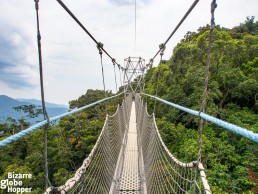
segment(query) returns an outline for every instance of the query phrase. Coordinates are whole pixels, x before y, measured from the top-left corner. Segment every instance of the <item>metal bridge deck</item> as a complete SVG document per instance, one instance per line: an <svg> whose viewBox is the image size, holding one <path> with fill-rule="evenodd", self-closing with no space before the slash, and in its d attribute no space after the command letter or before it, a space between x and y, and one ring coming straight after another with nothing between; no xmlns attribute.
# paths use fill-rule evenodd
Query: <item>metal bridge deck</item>
<svg viewBox="0 0 258 194"><path fill-rule="evenodd" d="M119 181L119 193L131 193L136 194L141 193L140 177L139 170L139 151L137 141L136 119L135 105L134 101L133 103L132 101L132 106L129 124L129 126L126 144L124 152L124 159L123 163L122 172Z"/></svg>

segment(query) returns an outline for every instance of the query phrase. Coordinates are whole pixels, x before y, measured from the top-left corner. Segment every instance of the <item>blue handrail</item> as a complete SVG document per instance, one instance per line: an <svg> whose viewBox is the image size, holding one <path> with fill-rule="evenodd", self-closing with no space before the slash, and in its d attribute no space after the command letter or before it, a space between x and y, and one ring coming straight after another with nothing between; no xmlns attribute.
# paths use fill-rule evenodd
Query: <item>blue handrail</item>
<svg viewBox="0 0 258 194"><path fill-rule="evenodd" d="M21 138L26 135L27 135L36 130L42 127L47 124L47 120L42 121L16 134L8 137L0 142L0 147L3 147ZM93 106L105 101L112 99L121 95L123 92L114 96L108 97L98 101L92 103L88 105L86 105L80 108L73 110L69 112L64 113L54 117L50 118L50 122L52 122L62 118L66 116L72 115L73 114L77 112L79 112L83 110Z"/></svg>
<svg viewBox="0 0 258 194"><path fill-rule="evenodd" d="M227 122L216 118L209 115L205 113L196 111L179 105L162 99L155 96L149 95L150 94L140 93L142 94L149 97L153 98L159 101L169 105L173 107L188 113L193 115L195 116L199 116L204 119L218 126L220 126L224 128L234 132L245 137L258 143L258 134L246 129L233 124Z"/></svg>

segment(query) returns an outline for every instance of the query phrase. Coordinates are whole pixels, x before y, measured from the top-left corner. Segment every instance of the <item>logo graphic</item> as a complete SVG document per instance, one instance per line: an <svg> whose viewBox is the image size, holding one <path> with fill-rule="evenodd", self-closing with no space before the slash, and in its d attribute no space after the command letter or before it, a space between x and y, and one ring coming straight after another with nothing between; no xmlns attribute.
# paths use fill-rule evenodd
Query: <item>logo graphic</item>
<svg viewBox="0 0 258 194"><path fill-rule="evenodd" d="M32 188L24 188L23 185L23 179L31 179L32 177L32 175L30 174L16 174L13 172L9 172L8 174L8 178L3 180L0 180L0 189L5 190L5 188L8 193L19 193L21 194L27 192L27 193L32 191Z"/></svg>

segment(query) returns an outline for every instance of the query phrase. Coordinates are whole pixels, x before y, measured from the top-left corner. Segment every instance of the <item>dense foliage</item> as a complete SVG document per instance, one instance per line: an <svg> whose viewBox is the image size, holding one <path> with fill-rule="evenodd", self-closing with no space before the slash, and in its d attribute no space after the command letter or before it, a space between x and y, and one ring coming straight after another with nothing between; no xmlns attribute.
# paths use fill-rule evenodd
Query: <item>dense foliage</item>
<svg viewBox="0 0 258 194"><path fill-rule="evenodd" d="M212 59L209 78L209 85L207 113L216 117L246 128L258 133L258 121L257 117L258 109L258 24L252 16L241 25L231 29L216 27L212 53ZM205 166L208 179L214 193L258 193L258 144L247 139L209 123L205 123L203 134L202 161ZM50 179L52 184L56 186L64 184L67 179L72 177L84 159L89 154L97 139L104 122L106 111L111 114L115 111L118 102L122 102L120 97L107 103L102 103L72 116L66 117L49 130L48 150ZM200 109L202 98L205 65L206 61L209 31L209 26L199 28L198 32L188 32L183 40L175 47L172 57L166 62L160 63L161 71L159 85L158 96L167 100L196 110ZM42 193L44 188L43 139L43 130L39 130L4 148L0 148L0 180L5 179L8 172L25 173L31 173L34 178L24 181L23 187L32 187L34 194ZM198 126L199 122L198 118L192 116L165 105L157 102L156 111L157 123L163 139L171 152L181 160L188 162L197 159ZM70 108L77 108L103 98L105 92L98 90L88 90L86 94L70 102ZM0 139L3 139L26 128L29 124L24 120L20 122L10 118L8 123L0 124L0 131L5 132L0 134ZM158 74L158 68L150 68L145 76L146 86L146 93L155 94ZM148 99L150 113L153 108L154 102ZM113 95L108 91L107 96ZM0 190L0 194L6 191ZM19 107L21 111L24 107ZM30 114L31 110L26 112Z"/></svg>
<svg viewBox="0 0 258 194"><path fill-rule="evenodd" d="M215 29L209 78L207 113L211 115L246 128L258 133L258 69L258 22L254 22L253 16L239 26L232 29L220 28L218 25ZM216 126L209 123L205 123L203 134L202 161L206 168L207 176L214 193L258 193L258 144L224 129ZM204 71L206 63L209 32L209 26L199 28L198 32L188 32L184 39L175 47L172 57L165 63L159 64L161 72L158 90L158 96L167 100L195 110L200 110L202 98L204 79ZM198 131L199 119L195 117L158 102L155 113L157 118L157 122L163 138L172 153L182 160L188 162L192 161L197 159L198 139ZM146 93L155 94L158 71L158 67L149 69L145 78L146 84ZM154 102L149 100L149 110L152 111Z"/></svg>
<svg viewBox="0 0 258 194"><path fill-rule="evenodd" d="M48 148L49 168L50 180L53 185L58 186L64 184L66 180L73 176L75 171L80 167L83 161L90 152L96 141L103 126L106 114L113 114L115 111L119 102L121 102L122 94L121 98L117 98L113 100L96 105L91 108L82 111L75 115L66 117L60 121L57 125L49 130ZM44 187L43 139L44 135L43 130L39 130L15 142L4 148L1 148L0 157L0 180L6 179L8 172L23 173L31 173L33 178L28 180L24 181L23 188L32 187L32 193L36 194L43 193ZM105 97L104 92L100 90L88 90L86 94L70 102L70 108L78 108L101 99ZM24 127L24 123L29 124L24 121L21 123L13 121L12 124L0 124L0 131L6 132L0 138L3 139L12 134L21 131ZM0 189L0 194L5 194L5 190ZM112 92L107 92L107 96L111 96ZM25 112L28 109L24 109Z"/></svg>

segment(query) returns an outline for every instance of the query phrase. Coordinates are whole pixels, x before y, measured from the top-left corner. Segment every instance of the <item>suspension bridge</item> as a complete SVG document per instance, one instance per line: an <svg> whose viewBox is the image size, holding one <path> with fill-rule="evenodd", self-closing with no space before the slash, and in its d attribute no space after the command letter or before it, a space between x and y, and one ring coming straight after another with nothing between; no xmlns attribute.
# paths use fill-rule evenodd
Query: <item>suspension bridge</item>
<svg viewBox="0 0 258 194"><path fill-rule="evenodd" d="M214 11L216 7L216 1L213 0L211 6L211 24L209 44L205 74L205 84L201 111L192 110L177 104L158 98L158 83L155 95L145 94L144 91L145 84L144 77L146 70L152 66L154 60L158 54L162 57L167 43L186 18L194 8L199 1L195 0L180 22L165 42L161 44L158 51L147 65L142 57L129 57L125 59L124 67L116 62L114 58L104 49L103 44L96 40L66 6L61 0L57 0L66 11L93 40L96 44L101 58L103 85L105 91L105 83L102 60L103 51L111 59L114 65L114 71L116 66L123 71L123 92L113 96L105 98L93 103L52 118L49 118L45 108L41 48L41 37L39 27L38 5L39 1L35 0L36 5L39 57L41 90L43 111L45 116L45 120L3 140L0 143L1 148L17 140L34 131L44 127L45 134L44 151L45 177L46 183L49 187L45 190L45 194L56 193L71 193L75 194L79 193L100 194L107 193L111 194L120 193L158 193L162 194L167 193L211 193L211 189L206 177L204 169L201 160L201 151L203 119L208 121L252 140L258 143L258 134L246 129L213 117L205 113L210 58L211 48L213 38L214 18ZM107 115L101 132L93 148L88 156L72 178L66 181L65 185L57 186L52 186L48 176L47 147L47 136L48 126L53 122L66 116L71 115L98 104L115 98L124 94L122 105L118 106L114 115ZM157 126L155 118L155 110L156 100L200 118L200 132L198 152L198 158L194 161L187 163L182 162L173 155L166 146L162 139ZM155 100L154 109L154 113L150 115L142 98L144 95ZM117 79L115 74L116 88L117 86ZM160 69L159 70L157 84L159 79Z"/></svg>

